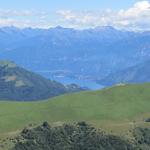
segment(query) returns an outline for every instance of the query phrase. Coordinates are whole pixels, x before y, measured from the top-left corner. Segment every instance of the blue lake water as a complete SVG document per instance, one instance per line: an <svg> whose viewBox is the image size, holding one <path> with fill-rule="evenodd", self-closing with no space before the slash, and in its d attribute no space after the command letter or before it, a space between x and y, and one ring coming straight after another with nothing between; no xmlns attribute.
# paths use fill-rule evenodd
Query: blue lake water
<svg viewBox="0 0 150 150"><path fill-rule="evenodd" d="M57 81L66 85L69 84L74 83L81 86L82 87L87 87L92 90L96 90L101 89L104 87L102 86L99 84L98 84L94 81L88 80L78 79L66 77L50 77L51 80L53 80Z"/></svg>
<svg viewBox="0 0 150 150"><path fill-rule="evenodd" d="M105 87L101 85L96 83L96 81L88 80L84 79L80 79L64 76L62 76L60 77L52 75L48 72L39 72L38 70L38 73L47 78L51 80L54 80L59 82L65 85L71 84L73 83L78 85L82 87L86 87L92 90L98 90L103 88Z"/></svg>

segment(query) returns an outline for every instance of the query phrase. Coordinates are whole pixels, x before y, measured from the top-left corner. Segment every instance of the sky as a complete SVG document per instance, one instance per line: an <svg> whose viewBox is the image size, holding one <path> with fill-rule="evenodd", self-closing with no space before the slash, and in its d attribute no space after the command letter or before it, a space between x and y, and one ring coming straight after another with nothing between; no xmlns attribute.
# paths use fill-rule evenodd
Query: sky
<svg viewBox="0 0 150 150"><path fill-rule="evenodd" d="M46 28L58 26L62 26L64 27L81 29L88 28L93 28L99 26L112 26L116 28L119 28L131 30L150 30L150 0L0 0L0 26L14 26L22 28L26 27L41 28Z"/></svg>
<svg viewBox="0 0 150 150"><path fill-rule="evenodd" d="M34 9L53 10L55 11L59 9L69 9L78 10L89 9L94 10L110 8L117 9L123 8L127 8L133 5L136 1L137 0L0 0L0 4L1 8L8 9Z"/></svg>

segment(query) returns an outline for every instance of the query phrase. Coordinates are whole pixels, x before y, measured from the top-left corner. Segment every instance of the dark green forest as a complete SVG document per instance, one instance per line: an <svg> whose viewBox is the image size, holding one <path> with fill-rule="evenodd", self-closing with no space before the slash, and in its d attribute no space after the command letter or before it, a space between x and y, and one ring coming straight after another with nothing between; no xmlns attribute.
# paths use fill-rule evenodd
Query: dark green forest
<svg viewBox="0 0 150 150"><path fill-rule="evenodd" d="M108 134L91 126L84 122L80 122L75 124L66 124L59 126L55 127L51 127L47 122L44 122L41 126L31 129L27 129L26 127L16 139L16 141L17 141L13 150L149 150L150 148L150 129L146 128L135 128L132 132L133 136L133 140L129 140L123 137L116 136Z"/></svg>

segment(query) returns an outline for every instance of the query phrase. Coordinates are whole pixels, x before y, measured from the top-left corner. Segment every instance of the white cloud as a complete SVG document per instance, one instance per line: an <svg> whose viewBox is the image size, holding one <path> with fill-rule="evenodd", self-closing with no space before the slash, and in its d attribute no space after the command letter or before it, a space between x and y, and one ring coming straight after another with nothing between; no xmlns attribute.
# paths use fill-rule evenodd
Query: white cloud
<svg viewBox="0 0 150 150"><path fill-rule="evenodd" d="M0 9L0 26L9 26L11 25L19 27L38 27L47 28L51 26L55 26L59 25L67 27L79 28L84 29L82 28L87 28L99 26L107 26L107 25L116 27L117 28L121 28L135 30L150 30L150 2L146 0L142 0L144 1L139 1L134 4L131 8L127 9L123 9L117 10L119 11L109 9L94 11L80 11L64 10L60 10L55 13L37 11L33 10L8 10Z"/></svg>
<svg viewBox="0 0 150 150"><path fill-rule="evenodd" d="M84 28L87 27L104 26L109 25L113 26L117 28L122 28L134 30L149 30L150 28L150 2L146 1L139 1L136 3L130 8L126 10L122 9L118 11L113 11L115 10L108 9L101 11L85 11L77 12L69 10L62 10L57 12L58 15L60 15L60 19L59 21L67 26L72 27Z"/></svg>
<svg viewBox="0 0 150 150"><path fill-rule="evenodd" d="M147 1L142 1L138 2L131 8L127 10L122 10L119 12L119 16L120 15L123 17L132 17L130 18L134 17L132 18L137 17L141 16L140 15L148 13L150 10L150 3Z"/></svg>
<svg viewBox="0 0 150 150"><path fill-rule="evenodd" d="M0 26L14 26L23 28L26 27L40 27L44 28L48 27L48 26L49 22L48 24L47 19L48 15L47 12L42 11L26 10L8 10L0 9Z"/></svg>

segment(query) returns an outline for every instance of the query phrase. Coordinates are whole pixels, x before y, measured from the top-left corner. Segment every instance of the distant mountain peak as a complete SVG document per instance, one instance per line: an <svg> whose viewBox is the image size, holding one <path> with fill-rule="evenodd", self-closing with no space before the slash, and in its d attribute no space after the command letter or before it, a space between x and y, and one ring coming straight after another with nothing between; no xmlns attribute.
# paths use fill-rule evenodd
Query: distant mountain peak
<svg viewBox="0 0 150 150"><path fill-rule="evenodd" d="M4 32L11 33L20 31L21 29L14 26L3 26L5 27L1 27L0 30Z"/></svg>
<svg viewBox="0 0 150 150"><path fill-rule="evenodd" d="M96 29L94 30L117 30L112 26L98 26L94 28Z"/></svg>
<svg viewBox="0 0 150 150"><path fill-rule="evenodd" d="M55 29L65 29L61 26L56 26Z"/></svg>

